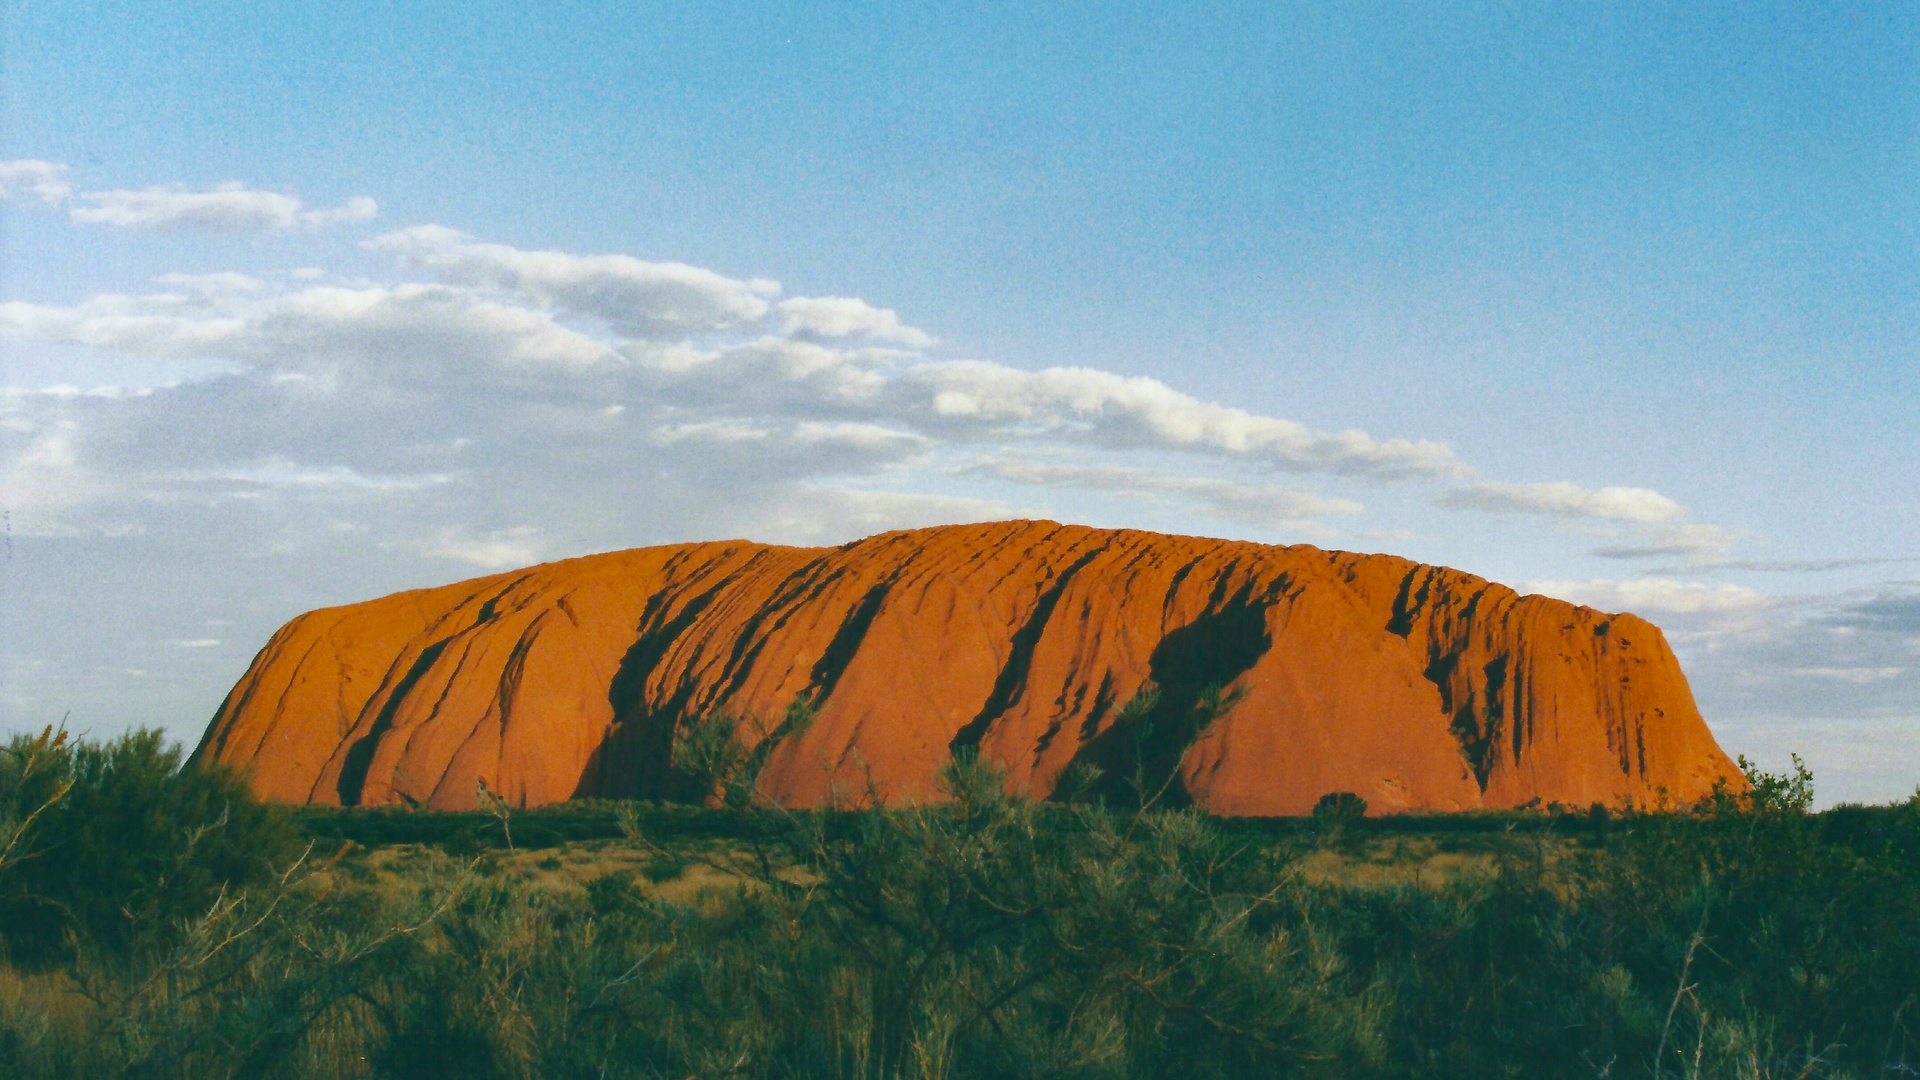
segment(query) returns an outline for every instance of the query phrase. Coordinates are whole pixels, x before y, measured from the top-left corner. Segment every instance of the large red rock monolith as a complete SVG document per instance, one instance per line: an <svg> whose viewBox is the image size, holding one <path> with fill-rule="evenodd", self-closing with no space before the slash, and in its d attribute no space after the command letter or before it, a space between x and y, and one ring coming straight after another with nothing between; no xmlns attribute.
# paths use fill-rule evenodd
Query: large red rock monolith
<svg viewBox="0 0 1920 1080"><path fill-rule="evenodd" d="M1375 812L1693 800L1740 774L1713 740L1661 631L1636 616L1608 614L1400 558L1019 521L892 532L828 550L715 541L595 555L301 615L267 643L212 721L195 758L239 765L264 797L296 803L473 807L477 781L527 807L585 795L656 795L667 782L674 727L713 710L774 724L799 694L817 702L816 722L773 747L759 786L787 805L927 798L952 751L968 746L1005 764L1012 784L1044 797L1076 761L1101 766L1108 781L1160 760L1179 796L1219 815L1299 815L1330 791L1359 793ZM1231 704L1206 723L1201 701L1217 685Z"/></svg>

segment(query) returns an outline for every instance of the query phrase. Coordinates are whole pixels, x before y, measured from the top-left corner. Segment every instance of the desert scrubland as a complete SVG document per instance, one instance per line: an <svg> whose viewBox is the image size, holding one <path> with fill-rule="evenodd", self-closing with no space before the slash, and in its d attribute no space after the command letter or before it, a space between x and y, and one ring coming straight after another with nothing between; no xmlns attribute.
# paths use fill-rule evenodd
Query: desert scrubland
<svg viewBox="0 0 1920 1080"><path fill-rule="evenodd" d="M1909 1074L1920 1059L1920 803L1811 812L1810 777L1750 773L1751 784L1661 812L1558 808L1361 818L1358 798L1329 798L1307 818L1225 819L1157 804L1165 783L1039 801L1008 795L1005 772L970 755L948 765L935 800L884 809L785 811L755 792L760 763L721 725L675 746L696 798L686 805L601 800L524 811L485 797L473 813L262 806L229 769L179 769L181 753L152 733L102 745L16 738L0 762L6 821L0 868L0 1063L18 1077L1244 1077L1884 1077Z"/></svg>

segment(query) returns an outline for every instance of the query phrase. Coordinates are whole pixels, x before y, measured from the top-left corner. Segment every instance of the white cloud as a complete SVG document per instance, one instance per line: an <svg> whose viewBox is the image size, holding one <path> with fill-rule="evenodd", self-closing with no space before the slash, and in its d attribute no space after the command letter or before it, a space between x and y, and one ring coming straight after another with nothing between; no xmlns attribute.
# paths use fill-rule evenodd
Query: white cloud
<svg viewBox="0 0 1920 1080"><path fill-rule="evenodd" d="M1675 640L1689 678L1728 751L1783 763L1789 751L1804 754L1815 772L1822 801L1900 799L1913 792L1920 767L1920 653L1914 647L1920 626L1920 595L1909 589L1885 587L1786 598L1753 614L1760 631ZM1683 622L1714 621L1712 615L1677 617Z"/></svg>
<svg viewBox="0 0 1920 1080"><path fill-rule="evenodd" d="M73 221L86 224L100 224L142 232L201 230L229 233L268 233L302 229L314 231L339 224L364 221L377 217L378 205L371 197L355 197L332 209L308 210L300 198L278 192L252 189L233 181L200 192L179 186L77 193L73 198L79 205L69 210Z"/></svg>
<svg viewBox="0 0 1920 1080"><path fill-rule="evenodd" d="M164 478L185 483L214 483L266 488L292 488L358 490L375 492L412 490L435 484L448 483L452 478L445 474L428 474L414 477L366 475L342 465L317 467L303 466L284 458L271 458L249 465L180 473Z"/></svg>
<svg viewBox="0 0 1920 1080"><path fill-rule="evenodd" d="M1268 527L1280 527L1326 535L1332 531L1305 519L1332 514L1353 514L1363 511L1361 504L1294 489L1240 483L1219 478L1173 475L1127 466L1054 464L1007 459L991 459L957 470L958 474L983 476L1028 484L1071 487L1129 495L1170 495L1197 501L1208 515Z"/></svg>
<svg viewBox="0 0 1920 1080"><path fill-rule="evenodd" d="M48 511L108 494L107 484L79 463L77 425L69 421L35 425L16 420L0 426L0 505L22 516L21 528L37 530L39 515Z"/></svg>
<svg viewBox="0 0 1920 1080"><path fill-rule="evenodd" d="M50 204L64 201L73 191L64 177L69 168L64 164L32 159L0 161L0 199L31 197Z"/></svg>
<svg viewBox="0 0 1920 1080"><path fill-rule="evenodd" d="M1486 481L1448 492L1441 497L1442 504L1490 512L1527 513L1573 519L1573 529L1615 540L1591 551L1598 557L1625 560L1677 558L1693 569L1723 563L1740 535L1715 525L1683 521L1687 511L1676 501L1651 489L1613 486L1592 490L1567 482L1521 484ZM1626 527L1602 525L1593 522L1622 522Z"/></svg>
<svg viewBox="0 0 1920 1080"><path fill-rule="evenodd" d="M898 343L913 348L927 348L936 340L923 331L902 323L894 310L873 307L861 299L841 297L795 297L780 302L775 307L783 333L790 335L803 334L834 338L856 335Z"/></svg>
<svg viewBox="0 0 1920 1080"><path fill-rule="evenodd" d="M649 338L736 327L761 320L769 310L767 296L778 293L779 283L762 280L743 281L677 262L647 262L625 255L578 255L556 251L531 251L479 240L443 226L422 225L386 234L365 242L362 246L399 255L406 264L431 270L450 283L511 293L535 302L602 319L621 333Z"/></svg>
<svg viewBox="0 0 1920 1080"><path fill-rule="evenodd" d="M807 543L836 542L881 531L950 523L1002 520L1014 515L1005 504L989 500L920 493L854 489L825 484L806 483L785 492L754 519L755 531L787 538L790 542Z"/></svg>
<svg viewBox="0 0 1920 1080"><path fill-rule="evenodd" d="M347 224L371 220L378 216L378 203L370 197L356 196L348 199L338 207L328 209L305 211L299 215L299 224L304 228L317 231L338 224Z"/></svg>
<svg viewBox="0 0 1920 1080"><path fill-rule="evenodd" d="M245 324L237 317L213 317L204 312L189 313L182 310L186 298L178 295L136 297L119 294L98 294L72 306L42 305L18 301L0 303L0 332L151 356L192 356L209 352L232 338Z"/></svg>
<svg viewBox="0 0 1920 1080"><path fill-rule="evenodd" d="M1857 684L1865 684L1897 678L1906 672L1906 667L1843 667L1815 666L1788 669L1788 673L1797 676L1837 680Z"/></svg>
<svg viewBox="0 0 1920 1080"><path fill-rule="evenodd" d="M128 387L116 386L80 387L69 384L61 384L48 387L29 388L0 386L0 412L8 405L17 407L34 399L67 400L86 398L115 400L129 398L151 397L154 392L153 387Z"/></svg>
<svg viewBox="0 0 1920 1080"><path fill-rule="evenodd" d="M903 457L925 452L933 446L932 441L915 433L902 431L876 424L853 422L822 423L809 421L795 425L793 436L795 441L804 446L820 446L835 445L876 451L890 457Z"/></svg>
<svg viewBox="0 0 1920 1080"><path fill-rule="evenodd" d="M730 403L737 408L749 403L769 411L799 410L810 414L822 409L888 411L890 406L881 400L888 389L899 384L893 369L898 355L884 350L843 350L812 343L767 336L707 351L680 346L628 345L621 351L656 388L679 399Z"/></svg>
<svg viewBox="0 0 1920 1080"><path fill-rule="evenodd" d="M455 561L490 571L504 570L539 563L545 556L546 546L540 541L538 531L530 526L517 526L480 537L472 536L459 529L444 530L436 539L423 545L419 551L428 557Z"/></svg>
<svg viewBox="0 0 1920 1080"><path fill-rule="evenodd" d="M192 274L172 273L160 275L154 279L156 283L178 289L190 294L211 299L256 293L266 288L268 283L250 275L232 272L218 272L205 274Z"/></svg>
<svg viewBox="0 0 1920 1080"><path fill-rule="evenodd" d="M309 369L353 361L385 370L388 377L404 376L408 361L431 360L434 370L486 363L545 363L580 367L613 358L606 344L559 324L546 312L490 301L463 290L420 284L363 288L316 286L257 299L233 295L235 280L227 280L225 295L216 289L139 296L100 294L74 305L42 305L16 301L0 304L0 332L157 357L214 356L274 369ZM205 275L191 284L205 286Z"/></svg>
<svg viewBox="0 0 1920 1080"><path fill-rule="evenodd" d="M613 352L603 341L557 322L549 313L483 298L468 291L433 285L409 283L393 287L354 288L318 286L292 293L247 312L247 333L241 343L249 359L276 367L301 368L317 360L353 359L371 371L386 367L389 377L404 375L409 361L435 371L531 364L579 368L613 360Z"/></svg>
<svg viewBox="0 0 1920 1080"><path fill-rule="evenodd" d="M130 491L127 471L89 455L90 441L102 413L144 405L153 391L106 387L84 390L69 385L32 390L0 389L0 508L8 511L10 527L23 536L64 536L95 532L127 532L130 528L124 520L96 522L91 529L77 530L63 520L75 508L124 500Z"/></svg>
<svg viewBox="0 0 1920 1080"><path fill-rule="evenodd" d="M1715 560L1713 566L1717 569L1754 572L1808 574L1867 567L1920 563L1920 556L1869 556L1811 560Z"/></svg>
<svg viewBox="0 0 1920 1080"><path fill-rule="evenodd" d="M0 304L0 332L163 358L224 361L263 378L277 390L254 407L297 398L303 409L352 409L357 429L373 403L391 403L399 393L439 397L488 417L527 403L511 424L569 438L613 439L606 450L550 451L603 455L623 437L683 446L747 428L779 433L752 463L733 450L714 461L764 474L804 475L806 463L865 472L883 462L903 462L942 444L1145 446L1244 461L1273 468L1381 477L1459 475L1466 471L1443 444L1314 431L1300 424L1201 401L1156 381L1078 367L1025 371L980 361L929 362L910 352L756 335L775 283L732 279L681 264L531 251L480 242L446 228L423 226L376 238L367 245L436 271L447 283L354 284L271 281L240 274L166 275L159 282L172 291L138 296L102 294L72 305ZM1188 493L1238 520L1289 520L1301 498L1271 489L1217 487ZM827 324L820 307L787 308L817 327L889 329L864 303L829 299L846 324ZM324 469L343 463L280 445L265 431L254 453ZM729 325L735 340L697 345ZM436 421L417 413L401 429ZM383 466L372 474L418 472Z"/></svg>
<svg viewBox="0 0 1920 1080"><path fill-rule="evenodd" d="M1468 471L1443 443L1397 439L1380 441L1357 429L1336 433L1315 432L1302 424L1198 400L1149 377L1128 377L1084 367L1057 367L1028 372L978 360L923 365L911 374L930 394L933 417L947 424L1078 432L1092 441L1127 446L1148 445L1215 452L1292 471L1315 471L1383 477L1464 475Z"/></svg>
<svg viewBox="0 0 1920 1080"><path fill-rule="evenodd" d="M1683 508L1674 500L1648 489L1612 486L1591 491L1566 481L1545 483L1517 484L1488 481L1449 493L1443 500L1450 504L1488 511L1534 513L1570 517L1595 518L1645 524L1672 521L1685 515Z"/></svg>
<svg viewBox="0 0 1920 1080"><path fill-rule="evenodd" d="M773 429L738 420L663 425L652 432L652 441L661 445L689 442L728 443L765 442L774 435Z"/></svg>
<svg viewBox="0 0 1920 1080"><path fill-rule="evenodd" d="M1631 611L1637 614L1688 614L1741 612L1764 608L1774 603L1774 598L1757 590L1732 584L1709 585L1661 579L1610 580L1595 579L1587 581L1529 581L1523 586L1526 591L1554 597L1609 612Z"/></svg>
<svg viewBox="0 0 1920 1080"><path fill-rule="evenodd" d="M1638 559L1679 557L1698 564L1721 563L1737 539L1733 532L1711 525L1694 523L1683 523L1654 530L1639 541L1605 546L1594 550L1596 556L1615 559Z"/></svg>

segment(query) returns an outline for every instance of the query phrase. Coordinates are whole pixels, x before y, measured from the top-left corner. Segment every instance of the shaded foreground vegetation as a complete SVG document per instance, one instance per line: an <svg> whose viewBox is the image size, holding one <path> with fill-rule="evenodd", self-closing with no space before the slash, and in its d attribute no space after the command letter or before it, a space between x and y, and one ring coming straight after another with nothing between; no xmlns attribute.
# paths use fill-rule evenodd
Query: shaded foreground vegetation
<svg viewBox="0 0 1920 1080"><path fill-rule="evenodd" d="M1752 775L1756 789L1666 814L1546 813L1358 820L1346 799L1310 820L1223 821L1121 801L1037 804L1008 796L991 766L963 757L947 771L941 803L893 811L790 814L756 804L752 761L718 737L687 745L687 793L717 807L604 803L457 815L260 808L230 773L188 771L156 734L75 747L51 734L0 751L0 1074L23 1077L1650 1077L1897 1077L1920 1069L1920 800L1811 814L1809 777Z"/></svg>

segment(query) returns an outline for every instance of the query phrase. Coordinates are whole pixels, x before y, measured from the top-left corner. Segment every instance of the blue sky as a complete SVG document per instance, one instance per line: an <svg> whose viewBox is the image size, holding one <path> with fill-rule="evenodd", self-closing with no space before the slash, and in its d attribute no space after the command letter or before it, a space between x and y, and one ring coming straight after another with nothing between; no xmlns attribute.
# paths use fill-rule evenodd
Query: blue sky
<svg viewBox="0 0 1920 1080"><path fill-rule="evenodd" d="M1722 743L1776 768L1798 749L1829 799L1902 797L1920 784L1920 296L1920 18L1910 6L1716 5L1058 5L11 4L6 25L0 333L0 496L11 537L0 600L0 723L16 731L60 719L95 732L158 723L190 741L268 632L304 608L583 551L725 535L817 543L933 521L1020 515L1401 553L1607 608L1636 610L1667 628Z"/></svg>

